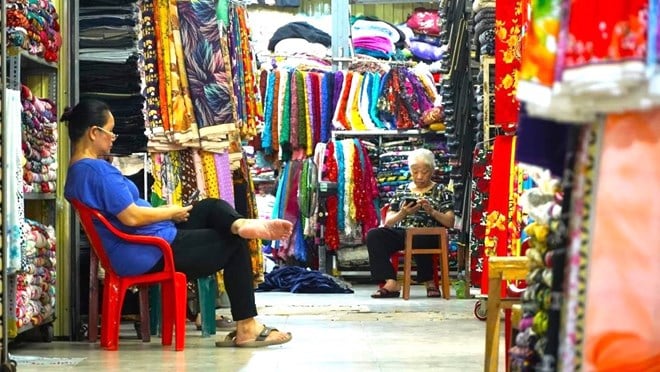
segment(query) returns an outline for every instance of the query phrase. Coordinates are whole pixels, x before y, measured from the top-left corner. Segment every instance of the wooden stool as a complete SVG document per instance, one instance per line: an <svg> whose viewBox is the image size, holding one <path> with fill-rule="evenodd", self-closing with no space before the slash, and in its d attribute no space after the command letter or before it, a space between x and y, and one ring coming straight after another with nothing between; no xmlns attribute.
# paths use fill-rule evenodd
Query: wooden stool
<svg viewBox="0 0 660 372"><path fill-rule="evenodd" d="M489 290L488 290L485 358L484 371L497 371L498 367L500 320L500 309L511 309L513 304L520 302L520 298L501 298L501 287L502 280L525 280L529 270L527 257L506 257L490 256L488 263Z"/></svg>
<svg viewBox="0 0 660 372"><path fill-rule="evenodd" d="M424 227L422 228L406 228L406 234L404 252L404 266L403 289L403 299L408 300L410 296L411 275L412 267L412 256L420 254L432 254L439 255L442 264L441 273L442 297L449 300L450 294L448 252L448 237L446 228L442 227ZM418 235L433 235L438 236L438 247L426 249L417 248L413 250L413 237Z"/></svg>

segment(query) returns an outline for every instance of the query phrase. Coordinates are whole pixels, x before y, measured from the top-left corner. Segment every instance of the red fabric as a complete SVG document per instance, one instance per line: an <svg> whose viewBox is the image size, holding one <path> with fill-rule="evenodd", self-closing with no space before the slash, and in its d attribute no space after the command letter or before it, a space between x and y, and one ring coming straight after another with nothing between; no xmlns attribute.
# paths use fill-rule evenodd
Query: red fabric
<svg viewBox="0 0 660 372"><path fill-rule="evenodd" d="M516 97L521 54L521 34L526 21L526 5L529 0L516 0L499 2L496 8L496 28L495 51L496 55L495 90L495 125L500 126L507 133L515 132L517 127L519 108L519 102Z"/></svg>
<svg viewBox="0 0 660 372"><path fill-rule="evenodd" d="M641 59L645 57L648 8L648 0L608 1L605 5L604 1L588 0L571 1L567 49L565 53L565 67L569 68L595 62L618 61L629 59ZM598 2L601 6L596 6Z"/></svg>
<svg viewBox="0 0 660 372"><path fill-rule="evenodd" d="M488 197L487 222L485 242L485 250L484 269L482 273L481 290L482 294L488 294L488 256L492 255L499 256L506 256L508 248L508 233L507 228L508 224L509 208L511 170L514 136L496 136L494 144L492 162L492 175Z"/></svg>
<svg viewBox="0 0 660 372"><path fill-rule="evenodd" d="M337 219L338 211L338 198L336 195L332 195L327 198L326 202L327 216L326 220L325 241L327 246L332 250L337 250L339 247L339 236ZM335 156L334 142L329 142L326 147L325 164L325 179L331 182L338 182L338 167Z"/></svg>

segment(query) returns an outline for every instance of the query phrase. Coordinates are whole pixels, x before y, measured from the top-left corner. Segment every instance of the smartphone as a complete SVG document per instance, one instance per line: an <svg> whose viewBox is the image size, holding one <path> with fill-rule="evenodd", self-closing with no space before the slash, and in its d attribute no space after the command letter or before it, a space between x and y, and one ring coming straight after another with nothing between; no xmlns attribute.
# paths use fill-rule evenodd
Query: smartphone
<svg viewBox="0 0 660 372"><path fill-rule="evenodd" d="M417 200L416 198L406 197L408 198L404 198L404 204L406 204L410 206L415 206L417 204Z"/></svg>

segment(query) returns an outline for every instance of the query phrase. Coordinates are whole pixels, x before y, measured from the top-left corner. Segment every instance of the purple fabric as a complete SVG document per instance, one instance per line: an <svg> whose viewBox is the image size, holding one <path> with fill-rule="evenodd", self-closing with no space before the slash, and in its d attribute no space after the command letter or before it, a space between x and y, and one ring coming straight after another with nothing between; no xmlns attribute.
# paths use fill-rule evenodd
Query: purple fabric
<svg viewBox="0 0 660 372"><path fill-rule="evenodd" d="M235 205L232 174L230 168L229 154L225 152L221 154L215 153L214 157L217 176L220 194L221 199L226 201L228 203L233 207Z"/></svg>
<svg viewBox="0 0 660 372"><path fill-rule="evenodd" d="M335 109L337 107L338 103L341 93L342 85L343 87L344 73L341 71L339 71L335 73L334 82L334 89L332 98L332 102L331 111Z"/></svg>
<svg viewBox="0 0 660 372"><path fill-rule="evenodd" d="M554 176L562 178L564 170L566 152L572 150L568 146L570 136L575 127L569 124L562 124L552 121L529 117L525 112L521 110L517 132L516 159L520 162L538 166L549 170Z"/></svg>
<svg viewBox="0 0 660 372"><path fill-rule="evenodd" d="M385 37L379 36L371 36L369 37L360 37L353 39L353 46L356 48L362 48L371 50L380 51L386 53L390 53L394 52L394 45L390 39Z"/></svg>

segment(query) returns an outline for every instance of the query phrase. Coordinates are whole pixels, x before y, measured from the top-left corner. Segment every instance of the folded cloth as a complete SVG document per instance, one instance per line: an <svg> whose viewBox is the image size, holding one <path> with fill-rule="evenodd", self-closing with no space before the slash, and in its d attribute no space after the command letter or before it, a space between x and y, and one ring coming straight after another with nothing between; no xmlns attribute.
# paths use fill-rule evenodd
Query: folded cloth
<svg viewBox="0 0 660 372"><path fill-rule="evenodd" d="M311 42L303 38L286 38L277 43L274 48L274 53L279 54L284 54L286 55L304 52L306 54L315 56L321 58L328 56L330 53L330 49L324 45L320 43Z"/></svg>
<svg viewBox="0 0 660 372"><path fill-rule="evenodd" d="M353 39L353 47L358 48L365 49L373 51L377 51L385 53L390 53L394 52L394 45L390 39L382 36L366 36L362 37L358 37Z"/></svg>
<svg viewBox="0 0 660 372"><path fill-rule="evenodd" d="M279 28L275 31L268 44L268 50L274 51L275 45L284 39L291 38L302 38L313 43L319 43L327 47L331 47L331 36L325 32L317 28L306 22L298 21L300 22L291 22Z"/></svg>
<svg viewBox="0 0 660 372"><path fill-rule="evenodd" d="M346 282L315 270L310 270L296 266L287 266L274 269L265 275L265 281L259 285L256 291L260 292L269 291L288 291L294 293L355 293Z"/></svg>

